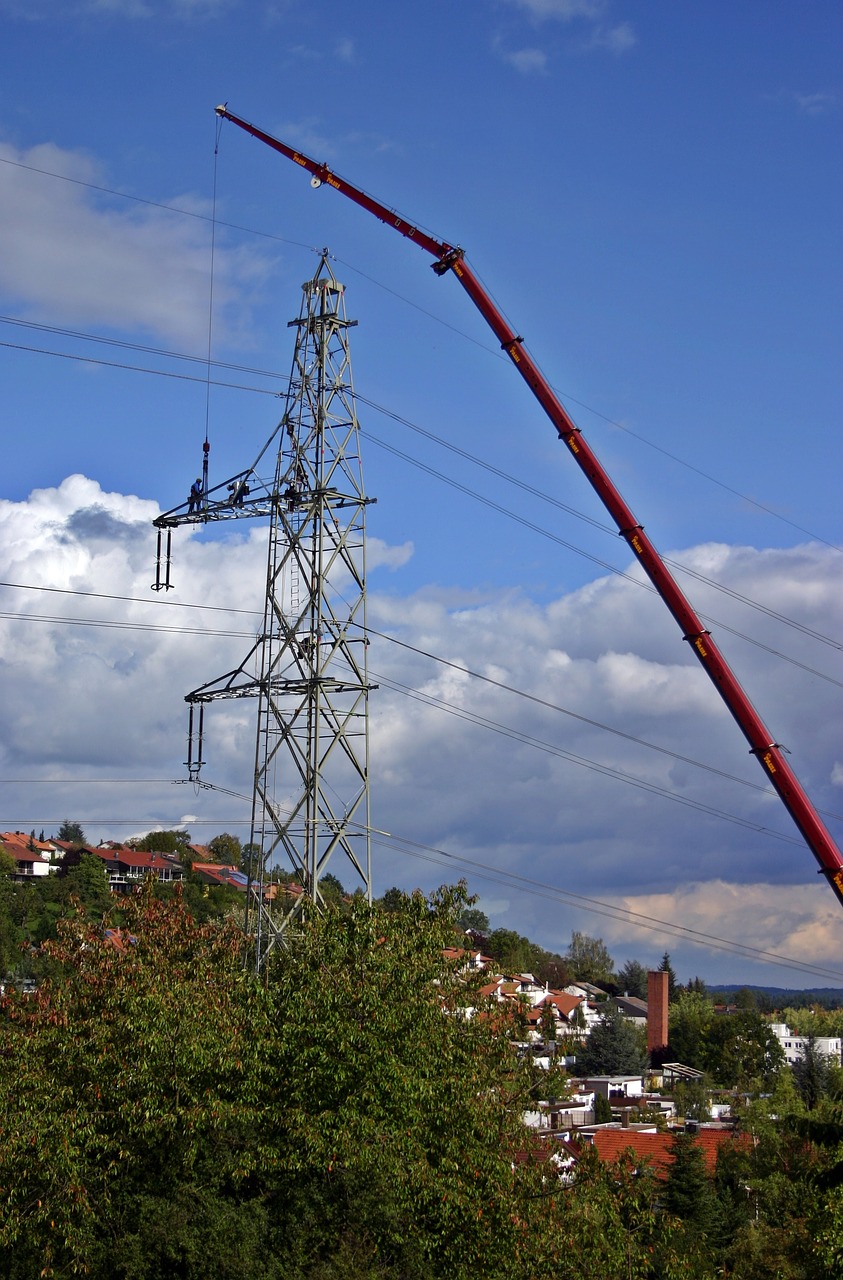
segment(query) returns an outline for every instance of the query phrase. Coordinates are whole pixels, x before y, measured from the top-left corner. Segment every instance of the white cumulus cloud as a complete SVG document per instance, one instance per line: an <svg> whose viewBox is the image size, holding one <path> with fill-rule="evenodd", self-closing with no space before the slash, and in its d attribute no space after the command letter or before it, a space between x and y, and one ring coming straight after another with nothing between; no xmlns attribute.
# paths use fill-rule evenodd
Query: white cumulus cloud
<svg viewBox="0 0 843 1280"><path fill-rule="evenodd" d="M0 289L6 308L30 318L72 325L139 331L196 353L207 341L210 276L210 207L192 195L176 195L164 202L202 218L120 199L96 189L108 185L99 165L90 155L44 143L24 151L0 143L0 234L5 248L0 260ZM246 324L251 293L263 284L273 268L268 257L249 249L228 249L222 243L215 254L214 277L215 310L220 334Z"/></svg>
<svg viewBox="0 0 843 1280"><path fill-rule="evenodd" d="M605 932L616 948L665 947L660 936L574 914L547 895L557 888L802 959L834 960L838 906L748 747L660 602L629 579L602 580L541 605L517 590L480 595L474 588L401 592L400 570L413 549L372 540L369 547L369 594L372 780L373 825L411 843L412 853L397 854L392 841L375 849L376 887L427 885L466 876L482 897L490 876L495 901L517 901L521 932L563 950L572 927ZM0 828L42 826L71 817L97 839L179 823L190 808L198 837L245 828L254 758L255 707L249 700L215 703L206 711L205 778L224 790L185 794L185 693L239 666L260 628L266 565L266 530L249 524L218 533L174 532L173 592L152 594L156 503L103 489L95 480L76 474L19 502L0 500ZM697 582L693 589L726 625L749 632L750 595L789 618L761 615L768 644L758 648L724 635L728 654L819 807L833 808L840 775L835 654L820 638L843 630L839 552L811 544L786 550L705 545L682 552L683 563L703 567L734 593L726 596ZM669 944L690 972L713 971L688 943ZM507 879L512 875L544 888L526 895ZM792 655L802 666L783 663L774 651Z"/></svg>

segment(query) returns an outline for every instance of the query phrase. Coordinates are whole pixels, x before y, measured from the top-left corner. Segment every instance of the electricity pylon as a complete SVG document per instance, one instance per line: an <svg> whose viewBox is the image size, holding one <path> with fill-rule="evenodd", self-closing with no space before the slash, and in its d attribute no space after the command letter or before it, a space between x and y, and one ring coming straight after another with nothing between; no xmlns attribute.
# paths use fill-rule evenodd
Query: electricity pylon
<svg viewBox="0 0 843 1280"><path fill-rule="evenodd" d="M264 614L261 633L245 660L234 670L186 695L191 718L187 765L191 780L198 781L202 763L202 721L205 703L224 698L258 698L251 845L257 852L248 890L247 928L256 933L258 969L307 912L325 906L320 881L329 871L371 900L368 696L365 512L372 499L365 497L348 341L344 288L335 278L324 250L315 276L304 284L300 316L289 324L297 331L285 413L269 440L278 439L274 483L260 480L256 465L195 501L191 512L161 516L159 526L270 514ZM280 866L294 874L285 888L272 873ZM199 735L194 739L194 708L199 707Z"/></svg>

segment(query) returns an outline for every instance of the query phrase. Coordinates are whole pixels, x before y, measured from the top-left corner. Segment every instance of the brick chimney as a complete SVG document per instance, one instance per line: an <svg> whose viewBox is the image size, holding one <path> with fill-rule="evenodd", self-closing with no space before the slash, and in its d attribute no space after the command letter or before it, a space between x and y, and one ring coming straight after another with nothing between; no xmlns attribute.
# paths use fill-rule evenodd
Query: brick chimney
<svg viewBox="0 0 843 1280"><path fill-rule="evenodd" d="M669 1001L668 988L669 976L667 971L648 971L647 1047L650 1053L663 1049L668 1043L668 1009Z"/></svg>

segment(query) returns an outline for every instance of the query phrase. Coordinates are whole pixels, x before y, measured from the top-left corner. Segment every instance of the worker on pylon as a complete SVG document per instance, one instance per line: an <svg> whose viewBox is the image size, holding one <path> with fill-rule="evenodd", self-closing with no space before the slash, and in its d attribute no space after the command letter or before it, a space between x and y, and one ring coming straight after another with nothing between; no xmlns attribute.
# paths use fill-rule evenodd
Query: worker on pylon
<svg viewBox="0 0 843 1280"><path fill-rule="evenodd" d="M203 495L203 485L201 477L197 477L190 490L188 500L188 514L192 514L201 510Z"/></svg>

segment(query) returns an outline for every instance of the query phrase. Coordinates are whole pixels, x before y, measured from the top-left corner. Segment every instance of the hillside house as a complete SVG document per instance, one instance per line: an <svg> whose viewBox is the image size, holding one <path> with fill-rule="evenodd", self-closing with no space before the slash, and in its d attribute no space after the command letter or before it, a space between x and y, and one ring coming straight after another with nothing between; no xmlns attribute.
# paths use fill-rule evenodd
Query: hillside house
<svg viewBox="0 0 843 1280"><path fill-rule="evenodd" d="M83 853L96 857L103 863L107 873L110 888L116 892L124 892L142 883L150 875L160 883L173 884L182 881L184 877L184 870L176 856L138 851L112 842L101 846L67 846L61 865L60 874L65 874L72 867L78 865Z"/></svg>
<svg viewBox="0 0 843 1280"><path fill-rule="evenodd" d="M44 877L55 871L58 858L55 842L37 840L23 832L0 833L0 847L15 861L14 881L25 882L37 877Z"/></svg>

